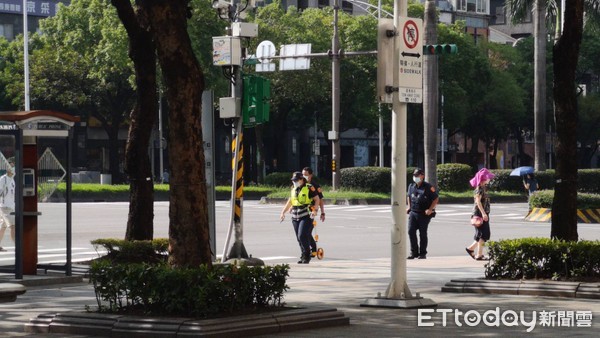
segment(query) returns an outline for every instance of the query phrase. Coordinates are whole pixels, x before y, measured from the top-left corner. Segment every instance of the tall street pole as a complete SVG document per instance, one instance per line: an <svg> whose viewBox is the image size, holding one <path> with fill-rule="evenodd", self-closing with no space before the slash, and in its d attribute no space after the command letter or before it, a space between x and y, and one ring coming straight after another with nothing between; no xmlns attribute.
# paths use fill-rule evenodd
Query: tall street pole
<svg viewBox="0 0 600 338"><path fill-rule="evenodd" d="M29 71L28 38L28 28L27 5L27 0L23 0L22 11L23 9L23 28L24 50L24 97L25 95L24 110L26 111L30 111L30 100Z"/></svg>
<svg viewBox="0 0 600 338"><path fill-rule="evenodd" d="M334 0L334 13L333 32L331 56L332 58L332 129L329 133L328 137L332 143L332 157L331 161L332 177L332 188L334 191L339 189L339 179L338 170L340 163L339 127L340 109L340 54L339 56L340 47L338 31L338 13L340 0Z"/></svg>
<svg viewBox="0 0 600 338"><path fill-rule="evenodd" d="M395 89L392 100L392 155L391 159L392 171L391 207L392 211L391 246L391 280L384 295L365 300L360 306L395 308L417 308L438 306L433 300L423 298L417 293L414 297L408 287L407 278L407 266L406 262L407 246L406 184L407 140L407 103L400 102L399 91ZM394 46L393 67L393 88L398 89L400 82L400 44L403 39L404 29L401 25L401 19L407 15L407 0L394 0L394 23L396 34Z"/></svg>
<svg viewBox="0 0 600 338"><path fill-rule="evenodd" d="M381 103L378 103L378 120L379 124L378 128L379 140L379 167L383 167L384 165L384 159L383 138L383 120L381 107ZM381 17L381 0L379 0L378 3L378 22L380 21Z"/></svg>

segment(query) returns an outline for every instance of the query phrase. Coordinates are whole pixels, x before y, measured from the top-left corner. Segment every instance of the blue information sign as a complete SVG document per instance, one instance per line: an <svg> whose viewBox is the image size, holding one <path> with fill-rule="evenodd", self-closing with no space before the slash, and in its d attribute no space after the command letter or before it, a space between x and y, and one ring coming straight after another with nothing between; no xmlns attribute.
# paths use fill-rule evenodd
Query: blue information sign
<svg viewBox="0 0 600 338"><path fill-rule="evenodd" d="M48 0L27 0L26 5L28 15L46 17L53 16L56 14L58 7L58 3L62 2L68 5L68 1ZM23 14L23 0L0 0L0 13Z"/></svg>

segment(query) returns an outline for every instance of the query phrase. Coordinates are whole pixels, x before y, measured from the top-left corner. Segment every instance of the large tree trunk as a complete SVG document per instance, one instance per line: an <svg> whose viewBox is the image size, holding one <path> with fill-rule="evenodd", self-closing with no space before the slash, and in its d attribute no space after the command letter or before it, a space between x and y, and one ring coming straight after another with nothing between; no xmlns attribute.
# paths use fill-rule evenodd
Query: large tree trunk
<svg viewBox="0 0 600 338"><path fill-rule="evenodd" d="M536 0L534 7L534 32L535 40L534 63L534 108L535 150L535 162L534 166L536 171L546 171L546 48L547 42L545 17L547 4L547 0Z"/></svg>
<svg viewBox="0 0 600 338"><path fill-rule="evenodd" d="M424 114L423 118L424 128L424 156L426 180L432 185L437 187L437 138L438 116L438 55L424 55L423 98L423 108ZM437 34L436 1L427 0L425 6L425 16L424 25L425 35L424 44L437 44Z"/></svg>
<svg viewBox="0 0 600 338"><path fill-rule="evenodd" d="M583 0L567 1L563 33L558 42L554 47L553 59L554 69L554 84L555 118L557 135L556 150L557 165L556 170L556 181L552 212L551 238L573 241L578 241L577 224L577 126L578 118L575 73L579 52L583 28Z"/></svg>
<svg viewBox="0 0 600 338"><path fill-rule="evenodd" d="M117 184L122 182L121 172L119 166L120 162L119 155L119 142L118 138L119 128L120 123L113 123L106 128L108 136L108 142L109 172L111 174L112 182L113 184Z"/></svg>
<svg viewBox="0 0 600 338"><path fill-rule="evenodd" d="M206 264L211 265L211 257L204 161L201 122L201 100L204 87L204 78L198 62L194 55L187 30L188 8L190 1L154 0L139 2L146 7L150 24L158 53L158 57L167 89L166 93L169 106L169 139L168 146L170 157L170 185L169 234L170 252L169 261L172 266L179 267Z"/></svg>
<svg viewBox="0 0 600 338"><path fill-rule="evenodd" d="M151 35L147 29L147 24L145 18L137 17L129 1L112 0L112 4L116 7L119 16L127 31L129 39L129 55L133 62L135 70L137 99L130 116L130 125L125 157L125 170L130 180L130 197L129 212L125 240L153 240L153 209L154 195L152 174L148 152L148 148L152 130L156 120L157 110L156 59L155 48Z"/></svg>

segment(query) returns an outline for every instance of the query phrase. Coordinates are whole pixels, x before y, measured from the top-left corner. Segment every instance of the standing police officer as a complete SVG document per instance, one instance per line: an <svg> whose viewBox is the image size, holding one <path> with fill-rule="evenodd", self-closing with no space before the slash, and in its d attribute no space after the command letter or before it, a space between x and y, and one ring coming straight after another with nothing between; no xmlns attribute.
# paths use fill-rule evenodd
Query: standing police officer
<svg viewBox="0 0 600 338"><path fill-rule="evenodd" d="M413 182L409 187L407 195L407 214L409 215L408 224L408 231L411 247L411 254L406 258L411 259L417 258L420 259L426 259L428 241L427 232L430 219L435 216L435 208L439 199L435 187L424 181L424 172L421 168L416 168L413 173ZM417 229L419 231L420 243L417 242Z"/></svg>

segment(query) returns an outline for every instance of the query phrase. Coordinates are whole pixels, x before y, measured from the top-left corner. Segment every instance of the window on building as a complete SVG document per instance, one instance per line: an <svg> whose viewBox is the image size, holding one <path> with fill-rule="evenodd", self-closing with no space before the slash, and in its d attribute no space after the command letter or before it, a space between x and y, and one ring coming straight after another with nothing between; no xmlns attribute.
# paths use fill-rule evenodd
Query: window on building
<svg viewBox="0 0 600 338"><path fill-rule="evenodd" d="M14 34L13 25L11 24L0 24L0 36L1 36L5 37L8 41L12 41L14 38Z"/></svg>
<svg viewBox="0 0 600 338"><path fill-rule="evenodd" d="M308 8L309 7L308 0L299 0L297 1L298 5L298 10L302 11L303 10Z"/></svg>
<svg viewBox="0 0 600 338"><path fill-rule="evenodd" d="M489 0L458 0L457 3L457 11L470 12L476 13L487 14L487 4Z"/></svg>
<svg viewBox="0 0 600 338"><path fill-rule="evenodd" d="M487 14L487 0L477 0L477 7L476 9L477 13Z"/></svg>
<svg viewBox="0 0 600 338"><path fill-rule="evenodd" d="M352 14L353 12L353 6L350 2L346 1L342 1L342 10L345 12L349 14Z"/></svg>
<svg viewBox="0 0 600 338"><path fill-rule="evenodd" d="M329 0L318 0L318 8L320 8L321 9L329 6Z"/></svg>
<svg viewBox="0 0 600 338"><path fill-rule="evenodd" d="M506 22L505 8L502 6L500 7L496 7L495 18L496 21L494 22L497 24L505 24Z"/></svg>

